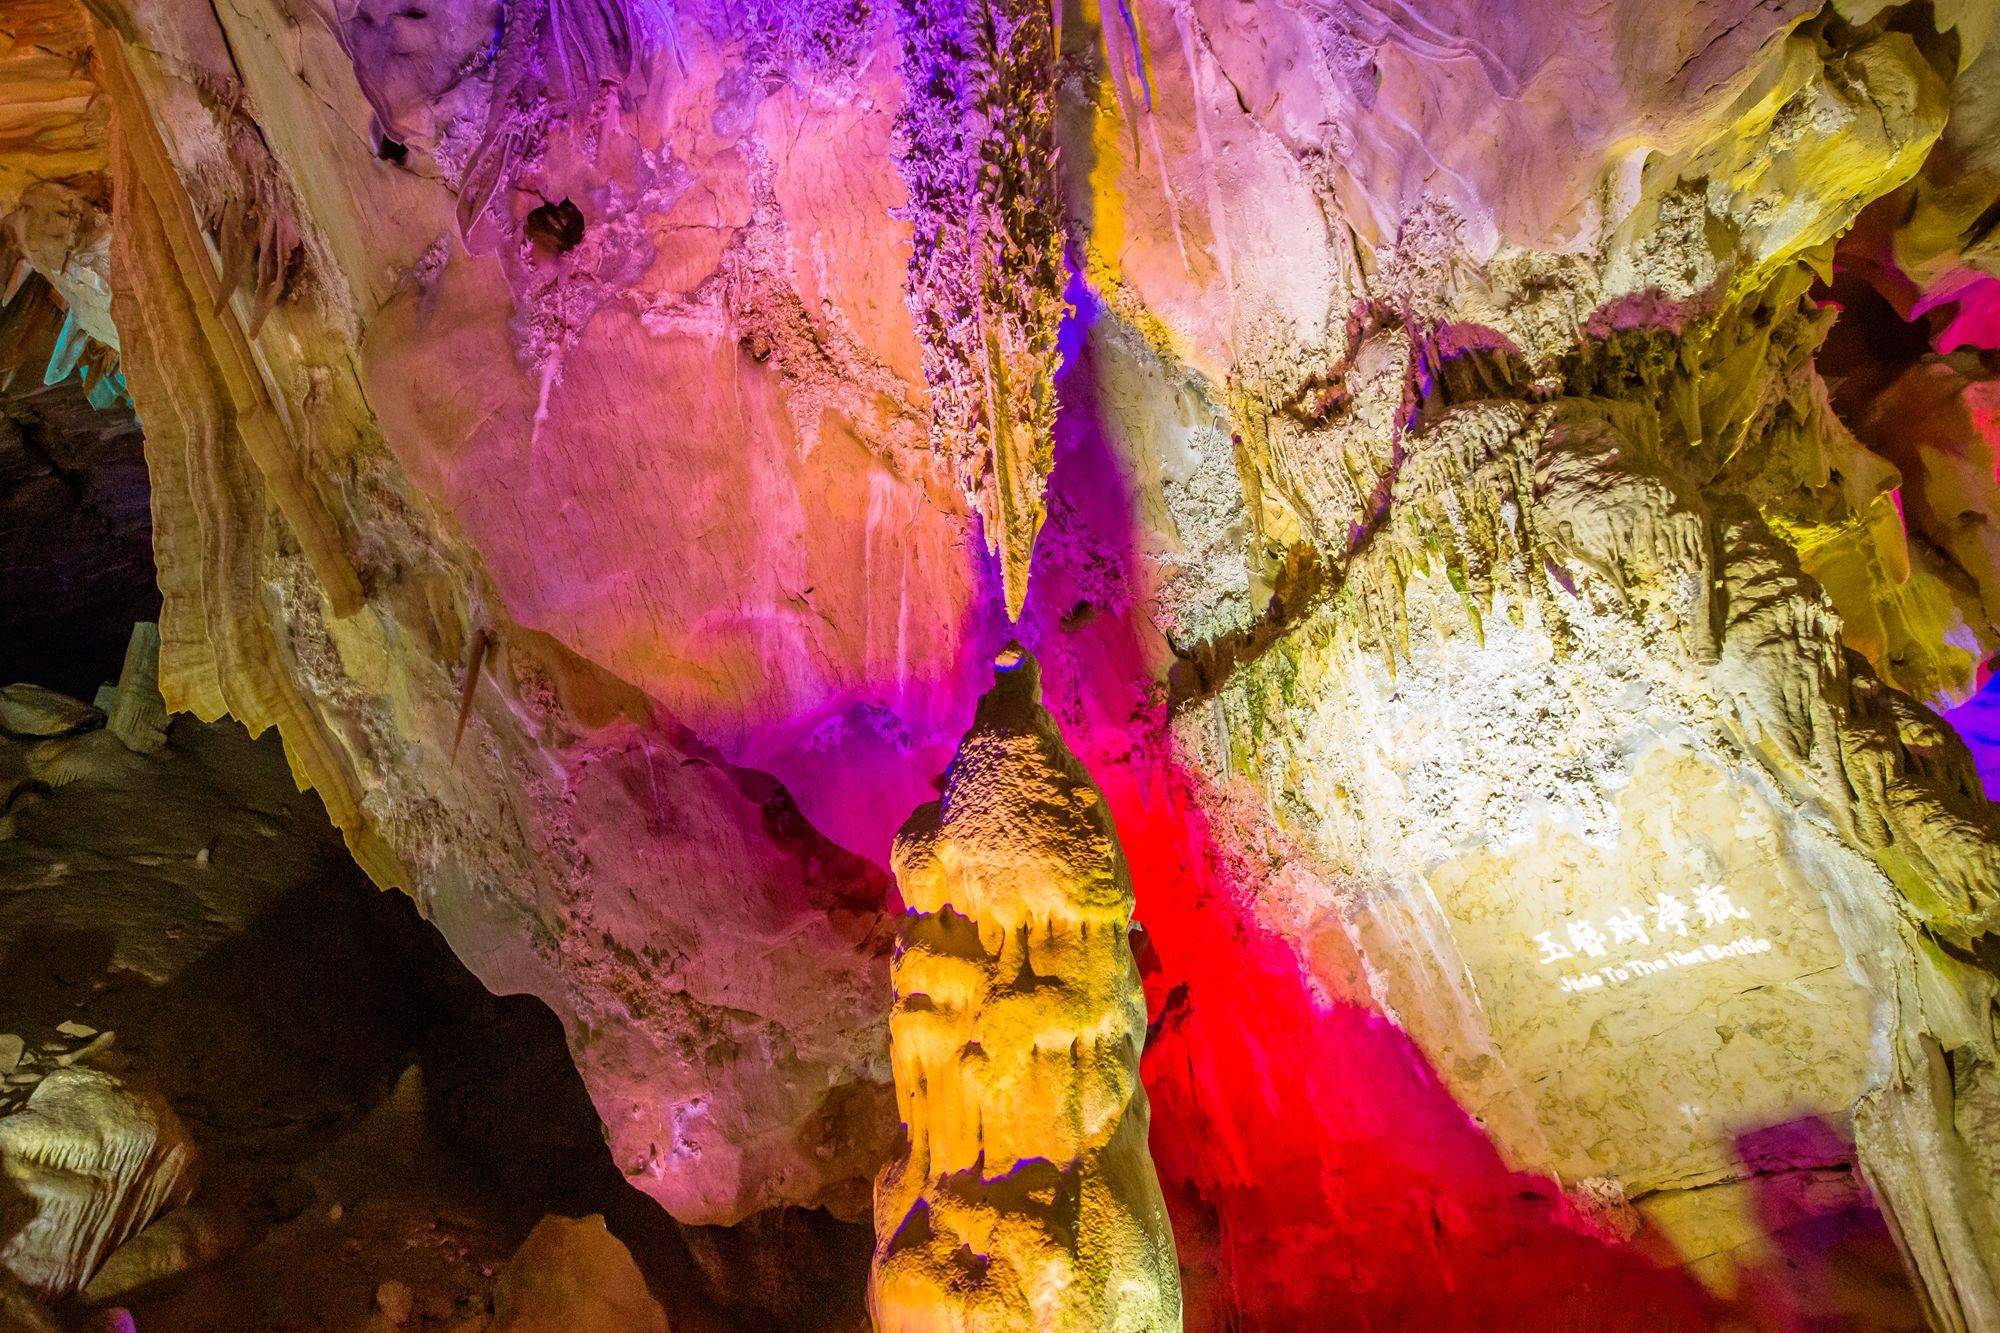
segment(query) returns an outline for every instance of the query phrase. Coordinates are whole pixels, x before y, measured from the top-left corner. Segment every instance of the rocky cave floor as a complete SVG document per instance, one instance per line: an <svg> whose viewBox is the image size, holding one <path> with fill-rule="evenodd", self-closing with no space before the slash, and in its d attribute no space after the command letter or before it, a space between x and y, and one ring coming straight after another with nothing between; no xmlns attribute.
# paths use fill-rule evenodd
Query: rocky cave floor
<svg viewBox="0 0 2000 1333"><path fill-rule="evenodd" d="M35 1090L58 1069L99 1070L138 1098L162 1098L193 1140L199 1176L189 1202L150 1225L75 1298L45 1309L18 1287L0 1294L0 1327L175 1330L544 1327L525 1316L496 1318L496 1288L556 1290L566 1283L607 1289L591 1263L636 1264L675 1329L864 1327L867 1230L804 1211L769 1213L736 1228L679 1228L619 1176L553 1016L533 998L489 996L403 895L376 891L351 861L314 795L297 793L275 736L252 741L239 726L175 718L159 754L129 750L96 710L30 685L0 691L0 1133L32 1112ZM590 1246L509 1260L543 1215L602 1216L633 1260ZM24 1227L20 1199L0 1199L0 1248ZM571 1327L633 1327L616 1316L566 1305Z"/></svg>

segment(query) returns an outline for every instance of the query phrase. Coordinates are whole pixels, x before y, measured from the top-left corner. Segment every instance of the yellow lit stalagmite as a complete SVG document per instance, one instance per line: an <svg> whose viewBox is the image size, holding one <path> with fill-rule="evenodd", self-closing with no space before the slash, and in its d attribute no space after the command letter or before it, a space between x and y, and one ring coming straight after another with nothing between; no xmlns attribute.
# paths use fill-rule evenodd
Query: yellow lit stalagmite
<svg viewBox="0 0 2000 1333"><path fill-rule="evenodd" d="M1134 901L1127 869L1104 801L1040 704L1039 672L1032 656L1010 647L948 772L943 797L915 812L895 841L894 866L907 908L893 970L892 1061L907 1150L878 1179L871 1309L881 1330L1161 1330L1181 1327L1180 1291L1171 1233L1147 1146L1148 1106L1136 1072L1145 1029L1145 1003L1127 935Z"/></svg>

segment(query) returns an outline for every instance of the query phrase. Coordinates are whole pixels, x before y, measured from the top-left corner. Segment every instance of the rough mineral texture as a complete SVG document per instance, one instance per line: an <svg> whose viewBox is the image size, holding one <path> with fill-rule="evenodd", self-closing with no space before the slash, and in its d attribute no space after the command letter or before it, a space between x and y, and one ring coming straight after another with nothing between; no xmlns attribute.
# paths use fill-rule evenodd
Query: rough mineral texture
<svg viewBox="0 0 2000 1333"><path fill-rule="evenodd" d="M1042 709L1039 666L1011 645L949 770L941 799L918 810L898 835L892 860L906 906L892 970L891 1059L907 1144L878 1181L870 1312L883 1330L987 1329L1161 1330L1181 1327L1181 1303L1171 1231L1146 1145L1149 1112L1137 1074L1145 1020L1144 997L1128 941L1132 903L1129 875L1103 800Z"/></svg>
<svg viewBox="0 0 2000 1333"><path fill-rule="evenodd" d="M107 728L130 749L139 753L156 753L164 747L169 720L158 682L159 631L157 625L142 621L134 626L116 684L110 686L105 707Z"/></svg>
<svg viewBox="0 0 2000 1333"><path fill-rule="evenodd" d="M1059 361L1064 239L1054 126L1054 42L1048 6L1036 0L908 0L900 10L904 83L913 93L902 110L900 168L910 195L904 211L913 228L906 292L932 397L931 440L950 462L984 529L987 549L998 557L1008 615L1018 617L1024 603L1033 549L1046 517L1045 488L1053 460L1054 377Z"/></svg>
<svg viewBox="0 0 2000 1333"><path fill-rule="evenodd" d="M560 1018L621 1170L683 1223L731 1223L778 1204L866 1215L869 1185L904 1133L891 1063L892 837L958 748L999 647L1017 637L1042 664L1048 710L1102 794L1129 864L1148 1032L1140 1070L1190 1325L1209 1327L1496 1327L1804 1326L1887 1306L1947 1330L2000 1326L2000 1107L1995 1022L2000 830L1980 781L2000 782L1995 480L2000 333L2000 51L1991 1L1147 0L1042 4L850 0L36 1L0 56L0 231L24 276L0 350L44 346L81 392L129 392L145 434L165 704L273 728L372 878L409 894L490 988L539 995Z"/></svg>

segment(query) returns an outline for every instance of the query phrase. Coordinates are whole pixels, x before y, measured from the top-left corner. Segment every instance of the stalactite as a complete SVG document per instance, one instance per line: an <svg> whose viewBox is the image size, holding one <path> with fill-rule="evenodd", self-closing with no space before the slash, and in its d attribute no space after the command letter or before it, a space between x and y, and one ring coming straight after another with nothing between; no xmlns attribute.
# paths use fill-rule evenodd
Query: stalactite
<svg viewBox="0 0 2000 1333"><path fill-rule="evenodd" d="M1046 516L1044 492L1053 461L1054 379L1061 359L1056 334L1064 315L1064 228L1056 178L1053 42L1048 5L1040 0L906 0L902 14L903 72L909 99L898 123L905 144L898 164L911 194L906 213L916 229L904 287L921 343L924 374L932 394L932 445L950 460L960 485L981 518L988 550L998 554L1009 614L1020 615L1034 544Z"/></svg>
<svg viewBox="0 0 2000 1333"><path fill-rule="evenodd" d="M1148 1103L1136 1075L1145 1032L1145 1004L1128 939L1133 902L1129 876L1106 805L1041 706L1038 664L1018 648L1009 648L947 775L943 798L915 813L897 837L893 860L908 908L892 971L891 1056L907 1150L878 1181L871 1306L883 1330L1160 1330L1180 1327L1180 1293L1172 1239L1147 1146Z"/></svg>

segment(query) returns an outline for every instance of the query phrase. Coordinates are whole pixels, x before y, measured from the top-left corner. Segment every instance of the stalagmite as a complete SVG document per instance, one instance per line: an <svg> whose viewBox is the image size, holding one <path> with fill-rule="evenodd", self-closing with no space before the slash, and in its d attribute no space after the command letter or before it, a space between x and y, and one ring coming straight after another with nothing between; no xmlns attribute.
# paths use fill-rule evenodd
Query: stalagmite
<svg viewBox="0 0 2000 1333"><path fill-rule="evenodd" d="M645 1280L627 1248L607 1230L603 1218L595 1214L578 1220L550 1214L538 1223L497 1279L493 1333L667 1333L668 1323L662 1308L648 1292Z"/></svg>
<svg viewBox="0 0 2000 1333"><path fill-rule="evenodd" d="M1127 936L1134 902L1128 872L1104 801L1041 707L1038 664L1017 646L1001 653L995 681L949 769L942 799L917 810L895 840L894 866L907 906L893 969L892 1063L907 1149L878 1179L871 1309L882 1330L1005 1329L1148 1330L1180 1327L1180 1292L1172 1238L1147 1146L1148 1109L1136 1072L1145 1031L1145 1005Z"/></svg>
<svg viewBox="0 0 2000 1333"><path fill-rule="evenodd" d="M168 714L158 683L160 639L158 625L151 622L139 622L134 626L117 684L110 691L105 710L108 728L130 749L139 753L155 753L165 745Z"/></svg>

